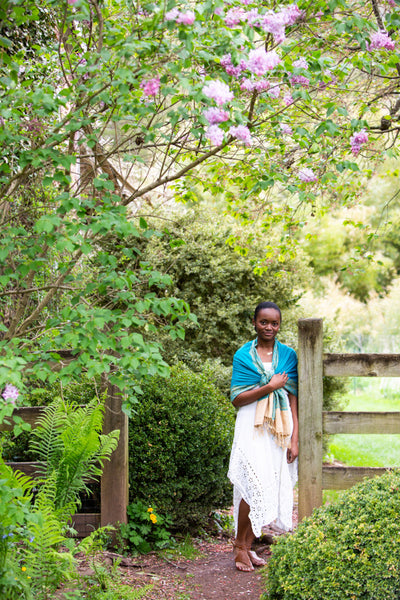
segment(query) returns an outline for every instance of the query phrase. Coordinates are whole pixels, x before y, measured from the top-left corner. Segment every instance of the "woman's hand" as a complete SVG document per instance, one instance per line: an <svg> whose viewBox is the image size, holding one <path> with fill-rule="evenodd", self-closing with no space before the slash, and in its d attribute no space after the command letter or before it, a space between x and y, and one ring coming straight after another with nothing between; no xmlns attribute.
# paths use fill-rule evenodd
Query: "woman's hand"
<svg viewBox="0 0 400 600"><path fill-rule="evenodd" d="M285 386L288 380L288 376L285 372L283 373L278 373L273 375L270 380L268 384L270 386L272 386L272 391L282 388Z"/></svg>
<svg viewBox="0 0 400 600"><path fill-rule="evenodd" d="M287 461L289 464L295 462L293 461L297 458L299 453L298 442L292 439L291 444L287 451Z"/></svg>

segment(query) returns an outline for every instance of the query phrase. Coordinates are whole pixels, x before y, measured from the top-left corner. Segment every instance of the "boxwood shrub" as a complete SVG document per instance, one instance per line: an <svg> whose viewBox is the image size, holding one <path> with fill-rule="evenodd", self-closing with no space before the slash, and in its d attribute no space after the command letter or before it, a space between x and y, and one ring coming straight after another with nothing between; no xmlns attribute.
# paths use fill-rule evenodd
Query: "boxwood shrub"
<svg viewBox="0 0 400 600"><path fill-rule="evenodd" d="M212 373L208 368L197 374L181 363L171 367L169 379L154 377L142 383L143 396L130 421L129 436L130 501L143 500L150 506L155 505L160 513L171 517L174 529L187 530L198 529L204 525L210 512L214 509L229 506L232 500L231 486L227 478L228 463L234 428L235 411L230 402L212 382Z"/></svg>
<svg viewBox="0 0 400 600"><path fill-rule="evenodd" d="M400 596L400 471L396 470L376 478L364 481L343 493L337 502L315 510L311 516L300 523L294 534L280 538L273 547L267 570L265 599L288 600L398 600Z"/></svg>

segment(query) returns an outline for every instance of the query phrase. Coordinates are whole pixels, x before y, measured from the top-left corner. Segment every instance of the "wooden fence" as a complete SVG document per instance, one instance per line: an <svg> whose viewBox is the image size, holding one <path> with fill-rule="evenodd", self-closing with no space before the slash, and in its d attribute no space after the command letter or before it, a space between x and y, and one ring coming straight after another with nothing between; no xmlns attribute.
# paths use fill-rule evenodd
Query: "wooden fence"
<svg viewBox="0 0 400 600"><path fill-rule="evenodd" d="M323 376L358 376L400 377L400 355L374 354L323 354L323 330L322 319L301 319L298 324L299 390L299 520L311 514L313 508L322 505L322 489L346 489L364 478L383 473L385 468L323 466L323 434L352 433L370 434L375 433L400 434L400 412L323 412ZM128 502L128 418L121 410L121 398L114 386L108 385L103 431L107 433L115 429L120 429L119 444L109 461L105 461L101 484L101 512L74 515L73 522L81 537L100 525L126 523L126 510ZM37 418L43 408L24 407L15 411L34 427ZM35 463L12 463L13 467L34 475ZM0 425L0 431L8 428Z"/></svg>
<svg viewBox="0 0 400 600"><path fill-rule="evenodd" d="M372 434L400 434L400 412L347 412L323 411L323 376L388 377L400 377L400 354L323 354L323 328L322 319L302 319L298 321L299 395L299 481L298 486L299 520L311 514L313 508L322 505L322 489L347 489L364 478L382 474L386 468L323 465L323 435L343 433Z"/></svg>
<svg viewBox="0 0 400 600"><path fill-rule="evenodd" d="M122 410L121 397L116 386L108 385L103 426L103 433L108 433L117 428L120 432L119 443L109 460L105 461L100 486L100 513L78 513L73 516L72 525L77 531L79 537L83 537L98 527L109 524L126 523L126 511L128 503L128 417ZM21 417L33 427L37 426L36 422L45 407L20 407L13 412ZM31 476L35 476L36 462L14 462L7 464ZM13 428L0 423L0 431L6 431Z"/></svg>

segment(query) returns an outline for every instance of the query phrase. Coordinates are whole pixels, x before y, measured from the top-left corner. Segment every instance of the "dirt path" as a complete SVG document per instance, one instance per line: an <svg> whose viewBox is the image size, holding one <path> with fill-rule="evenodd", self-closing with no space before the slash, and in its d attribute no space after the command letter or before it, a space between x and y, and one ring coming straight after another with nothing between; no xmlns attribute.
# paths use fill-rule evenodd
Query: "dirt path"
<svg viewBox="0 0 400 600"><path fill-rule="evenodd" d="M128 561L127 567L120 566L122 578L125 583L129 582L131 586L139 588L148 585L153 585L152 589L144 596L144 600L259 600L262 592L262 577L259 568L249 573L239 572L234 565L231 541L225 540L217 541L199 541L196 545L202 556L192 560L180 560L168 561L155 555L149 555ZM256 549L258 554L267 560L270 551L268 545L264 544Z"/></svg>
<svg viewBox="0 0 400 600"><path fill-rule="evenodd" d="M231 541L225 537L203 540L197 539L192 542L199 556L189 559L174 555L171 559L156 553L152 553L135 557L126 557L107 551L96 556L96 560L109 567L117 561L118 580L131 588L140 591L142 600L259 600L264 590L263 569L256 569L251 572L240 572L235 568ZM270 554L270 545L279 533L272 528L264 528L262 537L255 549L259 555L267 561ZM77 556L80 574L84 577L94 575L93 566L83 555ZM293 514L295 526L297 522L297 510Z"/></svg>
<svg viewBox="0 0 400 600"><path fill-rule="evenodd" d="M186 580L190 578L190 600L259 600L262 590L262 582L259 568L251 573L240 572L234 567L232 548L231 544L218 544L218 548L207 548L206 556L191 563L186 572ZM266 546L259 555L267 558Z"/></svg>

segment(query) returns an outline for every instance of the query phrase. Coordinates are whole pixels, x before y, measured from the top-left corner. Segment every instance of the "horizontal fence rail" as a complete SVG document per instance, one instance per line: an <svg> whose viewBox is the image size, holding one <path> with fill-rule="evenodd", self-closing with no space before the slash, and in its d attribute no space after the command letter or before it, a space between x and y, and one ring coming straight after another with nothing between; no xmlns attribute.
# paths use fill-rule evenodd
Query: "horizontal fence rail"
<svg viewBox="0 0 400 600"><path fill-rule="evenodd" d="M323 359L324 376L332 376L375 377L400 377L400 354L324 354Z"/></svg>
<svg viewBox="0 0 400 600"><path fill-rule="evenodd" d="M365 478L383 474L389 468L323 465L323 435L328 434L400 434L400 412L353 412L323 411L323 376L348 377L400 377L400 354L324 354L322 350L323 342L323 330L322 319L300 319L298 323L299 329L299 444L300 448L299 461L299 520L310 515L313 509L322 504L322 489L342 490L351 487Z"/></svg>

